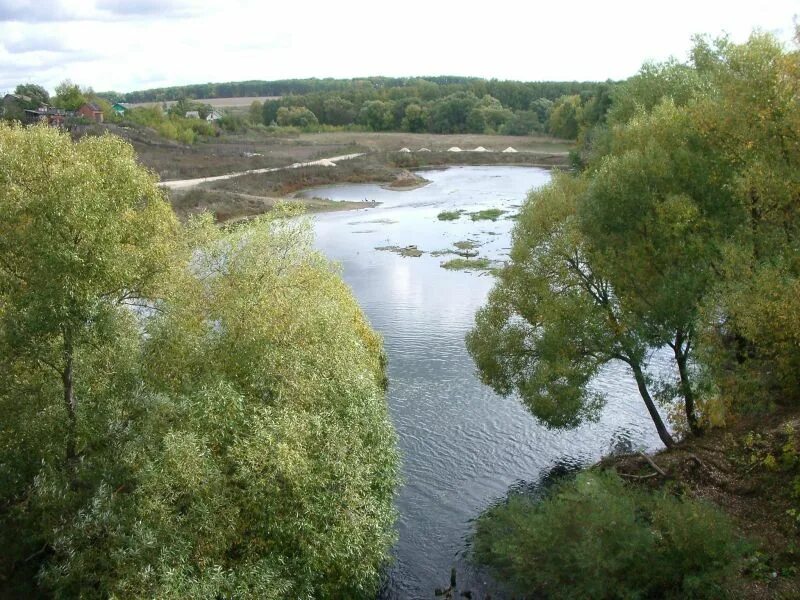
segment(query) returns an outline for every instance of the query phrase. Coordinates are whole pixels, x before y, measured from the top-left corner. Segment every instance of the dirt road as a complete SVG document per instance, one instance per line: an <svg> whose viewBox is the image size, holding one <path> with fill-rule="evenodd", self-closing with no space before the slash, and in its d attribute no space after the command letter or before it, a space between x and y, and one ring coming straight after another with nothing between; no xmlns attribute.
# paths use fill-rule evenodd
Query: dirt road
<svg viewBox="0 0 800 600"><path fill-rule="evenodd" d="M158 185L174 190L191 188L203 183L233 178L248 174L266 173L308 166L322 166L335 167L337 162L353 159L364 155L364 153L349 154L331 157L308 162L296 163L283 167L257 169L231 173L223 175L190 179L163 181Z"/></svg>

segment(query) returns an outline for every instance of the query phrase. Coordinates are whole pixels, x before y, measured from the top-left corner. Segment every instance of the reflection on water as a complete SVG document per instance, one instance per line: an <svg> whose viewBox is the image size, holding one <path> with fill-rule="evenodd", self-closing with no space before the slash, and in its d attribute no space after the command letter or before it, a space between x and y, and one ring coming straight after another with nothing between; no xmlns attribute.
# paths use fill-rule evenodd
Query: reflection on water
<svg viewBox="0 0 800 600"><path fill-rule="evenodd" d="M479 599L488 591L497 599L500 593L464 560L472 520L510 489L539 480L557 465L584 465L617 448L658 448L659 440L625 364L609 364L593 385L608 396L608 404L599 421L571 431L551 431L541 425L513 398L501 398L479 382L463 340L494 281L487 274L446 271L439 266L449 256L433 257L426 252L444 249L467 238L481 242L480 255L492 259L504 259L509 251L512 220L502 217L496 221L473 221L466 215L455 221L439 221L436 215L443 210L500 208L515 213L529 189L545 184L550 176L546 170L521 167L460 167L423 173L433 183L409 192L387 191L371 184L314 189L313 195L339 200L376 200L383 203L377 208L319 215L314 219L318 246L328 257L341 263L344 276L375 329L382 333L389 360L389 405L403 457L403 484L397 497L399 537L383 598L431 598L436 587L448 587L451 566L458 569L459 589L471 589ZM427 253L418 258L405 258L375 247L413 245Z"/></svg>

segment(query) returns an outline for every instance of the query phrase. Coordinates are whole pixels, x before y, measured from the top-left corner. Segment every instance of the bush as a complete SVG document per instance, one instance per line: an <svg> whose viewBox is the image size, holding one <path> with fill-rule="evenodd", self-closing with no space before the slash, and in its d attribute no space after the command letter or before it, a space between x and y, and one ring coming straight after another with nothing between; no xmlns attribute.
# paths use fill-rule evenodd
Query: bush
<svg viewBox="0 0 800 600"><path fill-rule="evenodd" d="M723 514L707 504L662 493L652 493L631 488L614 473L586 472L556 486L541 500L524 495L513 495L506 504L489 509L478 521L474 542L474 559L489 566L521 593L541 592L552 598L719 598L725 596L723 584L741 555L743 546L736 539L730 524Z"/></svg>

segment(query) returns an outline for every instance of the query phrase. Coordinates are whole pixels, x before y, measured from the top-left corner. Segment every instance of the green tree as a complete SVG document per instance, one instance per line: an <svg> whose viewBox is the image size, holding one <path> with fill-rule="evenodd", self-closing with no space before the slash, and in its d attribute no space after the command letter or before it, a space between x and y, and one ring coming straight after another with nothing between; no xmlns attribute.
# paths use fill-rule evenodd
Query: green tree
<svg viewBox="0 0 800 600"><path fill-rule="evenodd" d="M339 96L334 96L324 100L324 107L323 111L324 117L324 122L328 124L340 126L348 125L353 123L357 114L355 106L352 102Z"/></svg>
<svg viewBox="0 0 800 600"><path fill-rule="evenodd" d="M49 104L50 100L50 96L46 89L39 85L35 84L18 84L15 89L15 95L24 96L31 99L24 108L35 109L41 106Z"/></svg>
<svg viewBox="0 0 800 600"><path fill-rule="evenodd" d="M112 136L87 137L76 143L52 128L0 127L0 233L0 407L4 412L0 450L0 563L3 579L22 597L31 596L35 585L57 597L126 598L245 597L371 597L393 540L393 500L397 460L386 402L383 348L335 268L314 250L308 221L275 217L224 231L214 227L210 216L180 227L150 173L138 166L131 146Z"/></svg>
<svg viewBox="0 0 800 600"><path fill-rule="evenodd" d="M71 111L79 109L82 105L86 103L86 97L79 86L66 79L56 86L56 95L53 99L53 103L56 107Z"/></svg>
<svg viewBox="0 0 800 600"><path fill-rule="evenodd" d="M786 51L773 36L755 33L745 44L735 45L725 38L713 41L698 38L692 55L696 69L710 83L707 93L691 107L697 129L734 172L725 184L732 192L731 212L738 216L741 226L723 241L721 253L725 258L719 263L720 282L705 304L706 359L710 362L723 394L745 408L761 397L780 403L800 402L800 328L796 319L800 281L800 171L800 150L797 133L800 129L800 51Z"/></svg>
<svg viewBox="0 0 800 600"><path fill-rule="evenodd" d="M701 432L696 406L697 391L691 374L697 342L697 326L701 303L716 279L715 265L719 264L721 241L733 233L741 221L741 215L732 210L731 187L718 184L731 178L730 169L701 137L688 111L666 100L648 114L640 114L625 125L614 128L611 151L603 158L601 165L590 173L591 185L580 206L582 226L594 249L593 264L610 279L621 302L647 328L648 342L653 347L668 346L672 349L679 372L679 394L684 401L687 424L694 434Z"/></svg>
<svg viewBox="0 0 800 600"><path fill-rule="evenodd" d="M416 133L425 131L427 127L427 121L428 117L427 113L423 107L416 103L412 103L406 106L405 113L401 123L401 127L403 130Z"/></svg>
<svg viewBox="0 0 800 600"><path fill-rule="evenodd" d="M318 125L318 120L315 114L305 107L280 107L277 112L277 124L280 126L291 126L305 128L314 127Z"/></svg>
<svg viewBox="0 0 800 600"><path fill-rule="evenodd" d="M563 96L553 104L548 121L548 131L557 137L565 139L577 139L579 130L579 124L581 117L581 100L579 95Z"/></svg>
<svg viewBox="0 0 800 600"><path fill-rule="evenodd" d="M435 102L429 110L429 129L435 133L462 133L468 130L467 120L472 110L478 103L478 99L473 93L459 92L447 96Z"/></svg>
<svg viewBox="0 0 800 600"><path fill-rule="evenodd" d="M511 116L501 127L499 133L506 135L519 135L521 136L543 131L543 121L540 120L539 115L536 111L518 111Z"/></svg>
<svg viewBox="0 0 800 600"><path fill-rule="evenodd" d="M86 137L74 145L68 137L48 127L34 127L29 130L3 126L0 133L2 147L0 176L3 213L0 247L0 290L2 294L2 337L11 355L26 356L50 368L62 381L65 459L72 462L85 444L79 428L80 406L75 391L75 356L81 344L102 332L105 320L120 305L153 294L160 277L170 269L170 241L175 234L176 222L168 204L155 186L155 177L137 166L131 146L112 136ZM34 177L31 164L44 167Z"/></svg>
<svg viewBox="0 0 800 600"><path fill-rule="evenodd" d="M258 100L254 100L250 105L248 112L248 117L249 121L253 124L259 124L263 123L263 103L259 102Z"/></svg>
<svg viewBox="0 0 800 600"><path fill-rule="evenodd" d="M394 117L391 103L377 100L364 103L359 113L359 121L374 131L385 131L393 128L394 124Z"/></svg>
<svg viewBox="0 0 800 600"><path fill-rule="evenodd" d="M587 186L585 180L567 175L556 175L552 184L530 195L516 224L510 262L500 273L486 305L477 312L475 328L467 335L467 348L477 365L481 379L500 394L518 393L531 412L548 426L560 428L576 426L585 420L595 420L605 400L588 389L589 382L603 365L614 360L624 361L630 368L644 402L663 443L668 447L674 443L656 407L648 387L650 382L645 370L647 353L647 331L639 321L630 319L609 282L590 262L591 251L581 233L576 211Z"/></svg>

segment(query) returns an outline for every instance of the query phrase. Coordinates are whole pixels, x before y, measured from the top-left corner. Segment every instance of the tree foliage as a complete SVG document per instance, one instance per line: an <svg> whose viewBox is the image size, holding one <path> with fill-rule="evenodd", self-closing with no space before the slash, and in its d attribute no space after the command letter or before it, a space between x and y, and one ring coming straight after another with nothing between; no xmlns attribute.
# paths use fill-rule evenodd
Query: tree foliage
<svg viewBox="0 0 800 600"><path fill-rule="evenodd" d="M662 492L648 492L632 488L613 473L588 472L558 484L542 499L516 494L506 503L490 509L478 519L474 545L475 558L490 566L516 590L524 594L538 592L555 599L675 598L726 598L725 582L735 571L745 546L736 539L732 525L719 511L704 503Z"/></svg>
<svg viewBox="0 0 800 600"><path fill-rule="evenodd" d="M544 131L553 102L564 96L577 96L579 104L589 106L586 119L564 134L575 139L579 132L602 120L609 103L611 84L571 82L532 82L504 81L457 77L411 78L372 77L361 79L322 79L238 82L196 85L132 92L123 95L128 102L177 100L181 98L211 98L241 96L266 96L279 97L264 101L260 122L266 125L278 122L278 109L304 108L314 114L319 124L341 127L358 125L376 131L401 130L413 132L452 133L496 133L523 135ZM121 95L108 92L106 96L118 100ZM315 123L307 123L299 127L317 127Z"/></svg>
<svg viewBox="0 0 800 600"><path fill-rule="evenodd" d="M19 96L23 96L30 98L30 102L26 103L25 108L32 109L36 109L41 106L49 104L50 100L50 96L46 89L39 85L31 83L27 84L20 84L16 86L14 93Z"/></svg>
<svg viewBox="0 0 800 600"><path fill-rule="evenodd" d="M596 418L604 402L603 396L590 392L588 385L601 366L613 360L620 360L629 364L643 399L665 444L672 445L672 439L662 422L649 391L645 371L647 352L647 330L624 310L610 282L592 264L592 249L580 229L576 211L581 198L586 192L586 182L566 175L557 175L551 185L530 195L518 219L513 235L511 261L501 272L485 307L477 311L475 328L467 335L467 348L475 360L481 379L502 394L517 393L535 416L551 427L573 427L585 420Z"/></svg>
<svg viewBox="0 0 800 600"><path fill-rule="evenodd" d="M207 217L179 227L152 176L137 165L131 147L113 136L85 138L76 144L54 129L0 126L2 241L0 248L0 337L3 358L1 404L5 415L0 452L2 491L0 568L22 596L31 594L34 583L59 597L370 597L391 543L397 455L384 397L385 376L382 346L335 269L312 248L309 223L272 217L222 232Z"/></svg>
<svg viewBox="0 0 800 600"><path fill-rule="evenodd" d="M87 102L86 96L78 85L67 79L55 87L56 94L53 100L54 106L70 111L77 111L81 106Z"/></svg>
<svg viewBox="0 0 800 600"><path fill-rule="evenodd" d="M659 397L679 399L685 410L684 425L697 434L729 407L746 411L758 397L784 402L797 400L800 331L796 318L799 269L800 132L800 53L783 49L770 35L756 34L745 44L697 39L690 64L645 65L640 74L616 88L605 122L597 121L581 173L555 177L549 187L531 195L516 227L510 265L503 271L485 309L480 311L467 343L485 380L503 393L518 392L536 415L557 426L572 425L591 414L592 399L583 392L599 358L625 360L636 372L630 357L642 357L646 348L668 347L674 355L677 378L658 384ZM614 319L588 318L603 295L590 291L599 281L613 308ZM555 106L550 116L550 127L568 112L588 109L574 95ZM633 335L637 350L622 357L614 344ZM559 397L553 390L570 391Z"/></svg>

